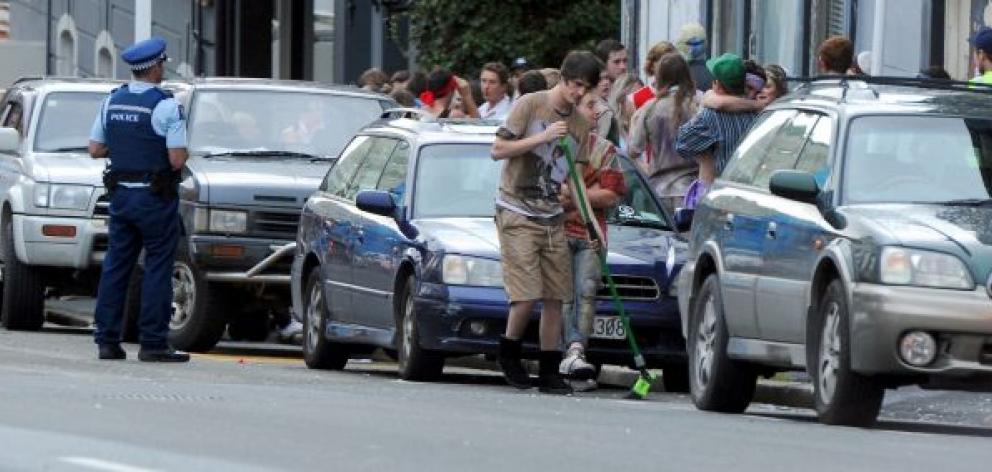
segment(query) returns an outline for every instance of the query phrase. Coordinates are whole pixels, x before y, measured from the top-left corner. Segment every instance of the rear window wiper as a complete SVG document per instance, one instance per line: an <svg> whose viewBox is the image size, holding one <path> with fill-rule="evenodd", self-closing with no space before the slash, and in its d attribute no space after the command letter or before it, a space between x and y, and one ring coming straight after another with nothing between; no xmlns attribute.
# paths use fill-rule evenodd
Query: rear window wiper
<svg viewBox="0 0 992 472"><path fill-rule="evenodd" d="M975 198L973 199L959 199L946 201L941 203L942 205L953 206L962 206L979 207L992 206L992 198L988 198L984 199Z"/></svg>

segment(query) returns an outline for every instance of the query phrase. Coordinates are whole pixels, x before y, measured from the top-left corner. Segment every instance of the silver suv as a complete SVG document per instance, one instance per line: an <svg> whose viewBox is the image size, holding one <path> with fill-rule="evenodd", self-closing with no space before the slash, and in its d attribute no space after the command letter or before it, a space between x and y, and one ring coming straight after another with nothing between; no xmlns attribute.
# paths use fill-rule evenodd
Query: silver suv
<svg viewBox="0 0 992 472"><path fill-rule="evenodd" d="M86 151L90 129L102 101L120 82L71 78L21 79L6 92L0 111L0 190L0 257L3 261L1 323L8 329L38 330L44 322L44 302L46 291L95 293L101 263L107 247L106 224L108 204L103 197L102 174L106 160L91 158Z"/></svg>

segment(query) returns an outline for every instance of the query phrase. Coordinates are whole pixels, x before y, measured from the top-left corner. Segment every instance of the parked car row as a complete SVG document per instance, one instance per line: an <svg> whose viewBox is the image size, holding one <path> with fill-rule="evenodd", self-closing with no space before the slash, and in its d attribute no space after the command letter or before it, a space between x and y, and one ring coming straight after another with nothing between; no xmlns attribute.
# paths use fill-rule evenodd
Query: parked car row
<svg viewBox="0 0 992 472"><path fill-rule="evenodd" d="M836 78L810 82L765 110L692 216L691 234L685 239L631 160L620 157L629 191L608 217L610 266L649 366L663 369L666 390L690 390L696 406L709 411L742 412L750 405L758 378L789 370L807 370L814 382L816 412L826 424L869 425L877 418L885 389L914 384L930 388L992 390L992 118L992 93L959 83L877 78ZM412 110L394 110L388 98L352 89L253 79L203 79L167 85L188 109L190 154L180 191L183 234L173 275L175 294L170 340L180 349L210 350L224 332L265 332L271 311L295 317L304 324L303 357L310 368L342 369L349 359L382 348L396 354L402 379L437 379L448 357L495 353L507 311L493 217L500 165L489 157L497 123L434 119ZM0 319L10 329L39 329L46 295L93 292L106 244L107 203L99 177L104 163L85 155L86 137L101 100L118 83L83 79L39 79L18 82L5 95L0 116L0 258L3 262ZM596 364L631 362L617 315L604 292L597 313L587 358ZM140 268L129 293L129 324L136 315ZM528 355L537 354L536 322L524 338Z"/></svg>
<svg viewBox="0 0 992 472"><path fill-rule="evenodd" d="M290 81L216 78L164 84L188 111L190 158L182 174L180 210L184 228L174 274L175 297L170 340L177 348L195 351L210 350L227 329L247 339L268 334L269 312L280 311L288 318L290 253L284 248L294 242L300 210L351 135L395 103L383 96L349 88ZM105 161L91 158L86 152L90 128L104 98L122 82L93 79L48 78L20 80L5 93L0 113L0 258L3 262L2 324L10 329L39 329L44 321L45 297L74 294L94 295L108 239L106 225L109 203L101 182ZM125 339L135 340L142 270L135 270L128 294Z"/></svg>

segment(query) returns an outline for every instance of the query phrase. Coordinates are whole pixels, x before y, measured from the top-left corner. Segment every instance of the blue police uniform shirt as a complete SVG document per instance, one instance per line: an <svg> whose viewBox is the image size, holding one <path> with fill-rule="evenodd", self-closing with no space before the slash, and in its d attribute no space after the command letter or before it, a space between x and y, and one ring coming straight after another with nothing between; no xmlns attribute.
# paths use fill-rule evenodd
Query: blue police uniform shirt
<svg viewBox="0 0 992 472"><path fill-rule="evenodd" d="M186 120L177 101L172 97L161 100L154 108L151 117L152 128L156 134L166 139L166 148L187 148L187 141ZM95 142L106 143L106 127L107 109L110 98L109 95L102 104L101 111L96 118L91 129L90 140ZM128 89L131 93L140 94L154 87L151 83L140 81L133 81L128 84Z"/></svg>

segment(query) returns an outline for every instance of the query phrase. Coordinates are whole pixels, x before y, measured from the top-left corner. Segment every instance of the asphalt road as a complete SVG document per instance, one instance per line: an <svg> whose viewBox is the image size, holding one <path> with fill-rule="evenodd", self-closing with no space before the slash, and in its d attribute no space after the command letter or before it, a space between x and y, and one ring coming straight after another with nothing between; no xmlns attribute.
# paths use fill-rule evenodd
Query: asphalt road
<svg viewBox="0 0 992 472"><path fill-rule="evenodd" d="M816 423L810 411L757 403L744 416L698 413L684 395L652 393L647 401L622 400L624 389L609 388L570 397L554 397L511 390L492 371L461 368L448 369L441 383L422 384L399 381L391 364L353 361L344 372L308 371L294 350L264 346L231 348L196 357L187 365L146 364L135 361L137 346L129 345L129 361L98 362L88 329L47 328L41 333L0 332L0 471L85 471L140 472L152 470L197 471L255 470L430 471L627 470L688 471L941 470L987 470L992 462L992 396L912 390L888 395L883 419L875 429L828 427Z"/></svg>

